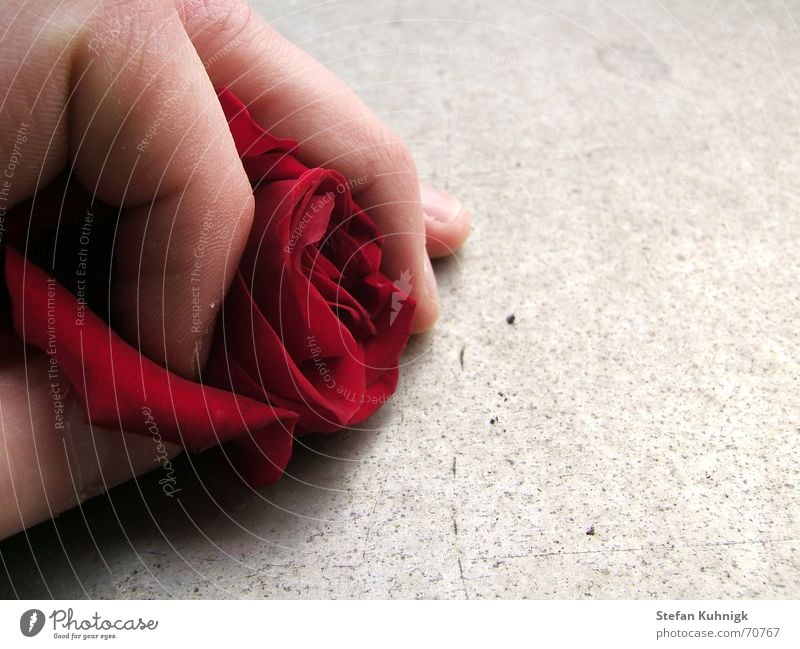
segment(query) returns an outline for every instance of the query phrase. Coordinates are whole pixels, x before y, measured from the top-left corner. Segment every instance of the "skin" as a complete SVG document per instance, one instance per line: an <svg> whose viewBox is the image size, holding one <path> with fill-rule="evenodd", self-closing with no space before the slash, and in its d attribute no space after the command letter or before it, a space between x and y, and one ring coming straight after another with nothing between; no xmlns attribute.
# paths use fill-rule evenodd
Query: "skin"
<svg viewBox="0 0 800 649"><path fill-rule="evenodd" d="M28 199L69 167L83 186L106 202L125 209L116 245L113 308L126 339L182 376L192 377L203 362L218 309L239 262L253 216L253 196L213 89L228 86L248 105L256 120L276 134L299 140L306 164L334 167L350 178L366 178L353 192L386 235L384 270L391 278L410 268L417 307L415 331L429 330L439 313L429 258L449 254L461 245L469 232L468 215L451 196L419 185L413 160L404 144L363 105L353 92L317 62L282 38L241 0L5 0L0 7L0 123L0 161L10 160L19 126L26 121L27 135L5 204L8 209ZM72 394L66 394L67 435L56 434L44 355L30 353L26 359L0 359L0 539L51 517L108 488L156 467L153 440L87 426L80 407ZM205 313L205 334L191 334L192 294L186 289L203 218L210 210L215 224L204 254L201 301L218 306ZM171 457L181 449L169 447Z"/></svg>

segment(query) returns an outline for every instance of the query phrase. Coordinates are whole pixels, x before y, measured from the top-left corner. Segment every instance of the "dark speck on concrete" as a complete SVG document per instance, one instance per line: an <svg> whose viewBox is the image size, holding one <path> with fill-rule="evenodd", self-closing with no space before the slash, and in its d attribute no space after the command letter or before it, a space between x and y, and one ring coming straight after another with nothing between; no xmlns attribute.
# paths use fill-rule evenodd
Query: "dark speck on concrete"
<svg viewBox="0 0 800 649"><path fill-rule="evenodd" d="M515 322L515 315L512 313L506 317L506 321L509 325L513 325Z"/></svg>
<svg viewBox="0 0 800 649"><path fill-rule="evenodd" d="M594 536L595 534L595 528L592 524L586 531L586 535L590 536Z"/></svg>

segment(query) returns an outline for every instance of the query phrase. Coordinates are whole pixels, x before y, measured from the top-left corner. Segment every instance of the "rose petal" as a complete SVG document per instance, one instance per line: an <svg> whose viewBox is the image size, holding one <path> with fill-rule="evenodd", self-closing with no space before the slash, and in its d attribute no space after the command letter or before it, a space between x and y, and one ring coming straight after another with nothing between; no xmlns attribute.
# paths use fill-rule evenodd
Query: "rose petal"
<svg viewBox="0 0 800 649"><path fill-rule="evenodd" d="M228 89L223 89L217 94L238 151L241 158L254 157L276 152L289 153L297 147L296 141L288 138L278 138L272 135L255 122L243 102Z"/></svg>
<svg viewBox="0 0 800 649"><path fill-rule="evenodd" d="M362 353L350 337L350 347L340 354L325 357L315 338L305 343L309 354L319 347L318 362L306 360L301 367L289 354L280 337L255 304L239 273L233 283L224 306L223 325L211 352L205 376L216 385L228 386L223 382L231 371L230 366L232 361L245 372L251 383L245 387L249 396L262 399L299 413L298 424L305 429L326 432L345 426L360 405L349 400L346 395L359 394L365 389L365 376ZM231 377L237 391L243 386Z"/></svg>
<svg viewBox="0 0 800 649"><path fill-rule="evenodd" d="M45 352L64 373L85 404L88 421L99 426L151 436L154 423L162 439L199 451L240 436L247 430L258 431L260 436L275 436L275 446L291 446L291 434L287 440L285 430L292 430L297 415L253 400L183 379L144 357L126 343L92 312L86 311L82 321L76 320L77 300L72 294L12 249L6 249L5 277L11 300L16 333L21 340Z"/></svg>

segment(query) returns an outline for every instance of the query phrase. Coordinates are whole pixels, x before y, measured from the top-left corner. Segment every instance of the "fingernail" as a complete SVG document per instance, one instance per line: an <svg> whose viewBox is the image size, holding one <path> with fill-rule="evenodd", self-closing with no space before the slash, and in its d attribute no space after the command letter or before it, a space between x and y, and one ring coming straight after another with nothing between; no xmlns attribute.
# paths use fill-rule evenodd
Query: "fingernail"
<svg viewBox="0 0 800 649"><path fill-rule="evenodd" d="M454 197L448 193L425 185L421 185L421 201L423 210L426 216L433 220L444 223L454 220L458 216L462 209L461 203Z"/></svg>
<svg viewBox="0 0 800 649"><path fill-rule="evenodd" d="M426 254L424 257L424 269L426 290L428 297L438 302L438 289L435 276L430 259Z"/></svg>

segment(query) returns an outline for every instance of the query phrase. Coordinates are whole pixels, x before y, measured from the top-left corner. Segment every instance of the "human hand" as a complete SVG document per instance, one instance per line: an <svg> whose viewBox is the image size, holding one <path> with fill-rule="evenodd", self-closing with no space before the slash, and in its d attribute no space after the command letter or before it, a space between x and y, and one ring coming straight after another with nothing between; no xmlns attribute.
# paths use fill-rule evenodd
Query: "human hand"
<svg viewBox="0 0 800 649"><path fill-rule="evenodd" d="M123 336L150 358L191 379L203 364L216 315L246 242L253 213L252 190L239 159L214 89L228 86L274 134L299 140L301 156L309 165L335 167L348 178L364 180L353 186L354 196L386 236L383 270L392 277L409 268L417 306L415 331L430 329L438 314L435 283L427 256L447 255L462 243L470 229L466 212L448 195L421 188L408 149L329 71L277 34L242 1L79 0L57 8L45 0L8 0L0 10L6 30L0 41L0 79L6 91L0 109L0 164L14 160L13 172L0 204L6 219L26 218L13 210L70 168L89 193L124 210L115 244L112 309ZM157 466L154 440L91 427L83 421L83 409L71 393L64 394L66 433L56 433L45 355L28 353L26 358L0 358L0 538L52 516L101 491ZM203 327L197 327L188 280L204 215L213 214L214 236L207 236L200 302L217 306L201 313ZM164 447L170 458L181 449Z"/></svg>

